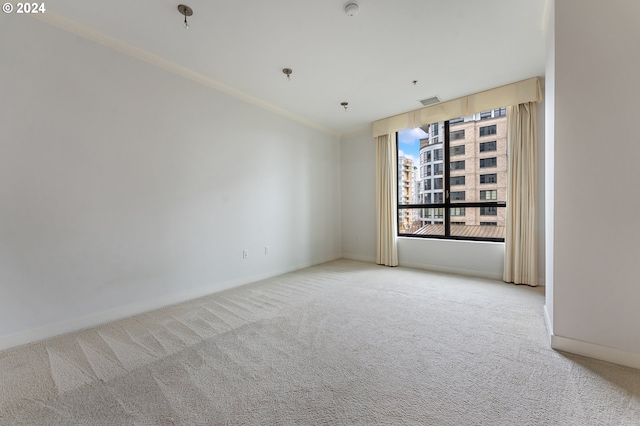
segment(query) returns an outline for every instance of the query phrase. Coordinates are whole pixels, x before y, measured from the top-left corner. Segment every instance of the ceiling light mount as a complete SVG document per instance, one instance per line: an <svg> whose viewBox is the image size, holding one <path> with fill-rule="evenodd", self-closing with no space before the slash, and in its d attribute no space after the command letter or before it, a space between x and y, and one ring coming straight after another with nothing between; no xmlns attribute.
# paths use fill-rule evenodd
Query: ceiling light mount
<svg viewBox="0 0 640 426"><path fill-rule="evenodd" d="M359 9L359 4L354 1L350 1L345 4L344 9L345 13L349 16L354 16L358 13Z"/></svg>
<svg viewBox="0 0 640 426"><path fill-rule="evenodd" d="M341 102L341 104L340 104L344 109L346 112L348 108L348 102Z"/></svg>
<svg viewBox="0 0 640 426"><path fill-rule="evenodd" d="M292 79L290 77L292 73L293 72L291 68L285 68L282 71L287 77L288 80Z"/></svg>
<svg viewBox="0 0 640 426"><path fill-rule="evenodd" d="M186 5L180 4L177 8L180 13L184 16L184 26L185 30L190 28L187 22L187 16L192 16L193 14L193 9Z"/></svg>

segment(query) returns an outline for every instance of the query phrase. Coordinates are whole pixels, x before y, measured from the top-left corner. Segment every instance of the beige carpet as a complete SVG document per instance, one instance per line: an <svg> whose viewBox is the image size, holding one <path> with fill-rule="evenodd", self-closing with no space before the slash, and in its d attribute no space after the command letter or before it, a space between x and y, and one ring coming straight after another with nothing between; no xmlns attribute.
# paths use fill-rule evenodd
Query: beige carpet
<svg viewBox="0 0 640 426"><path fill-rule="evenodd" d="M77 424L106 425L223 424L236 425L255 424L520 425L640 425L640 371L551 351L542 317L543 291L486 280L464 278L402 268L387 268L343 259L106 325L0 353L0 424Z"/></svg>

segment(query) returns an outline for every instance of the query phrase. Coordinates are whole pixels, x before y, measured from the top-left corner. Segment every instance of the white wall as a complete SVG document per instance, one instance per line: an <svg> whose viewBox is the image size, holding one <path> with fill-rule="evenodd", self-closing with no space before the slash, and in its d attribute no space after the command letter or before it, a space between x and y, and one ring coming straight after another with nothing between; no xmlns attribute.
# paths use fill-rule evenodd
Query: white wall
<svg viewBox="0 0 640 426"><path fill-rule="evenodd" d="M375 180L376 170L375 163L376 155L375 142L372 136L373 131L369 130L365 133L343 138L341 145L342 205L342 247L343 257L356 260L375 262L376 258L376 215Z"/></svg>
<svg viewBox="0 0 640 426"><path fill-rule="evenodd" d="M343 257L374 262L376 255L375 244L376 239L375 216L375 144L370 132L359 135L343 138L341 151L342 173ZM400 237L398 241L399 265L424 269L497 279L503 279L504 243L460 241ZM544 101L537 108L539 144L538 158L539 166L539 190L538 227L539 247L538 251L540 284L544 284L545 270L545 235L544 160L545 156L544 139L545 132L544 113Z"/></svg>
<svg viewBox="0 0 640 426"><path fill-rule="evenodd" d="M341 257L340 143L337 139L288 120L42 22L3 14L0 19L0 224L0 348L78 328L328 260ZM249 249L249 259L242 260L242 249ZM270 245L271 255L264 255L264 245Z"/></svg>
<svg viewBox="0 0 640 426"><path fill-rule="evenodd" d="M545 152L544 160L545 166L545 221L545 260L546 264L545 277L545 317L550 334L554 334L552 329L554 306L553 298L554 278L554 200L554 163L555 141L555 123L554 119L555 111L555 7L550 5L546 33L546 50L545 89L545 109L544 120L546 125L544 142Z"/></svg>
<svg viewBox="0 0 640 426"><path fill-rule="evenodd" d="M553 331L557 348L579 352L580 348L586 348L589 355L606 358L640 368L640 310L638 306L640 291L638 268L640 261L640 200L638 196L640 145L636 124L640 109L638 102L638 76L640 72L640 32L638 25L640 2L620 0L606 2L574 0L562 0L555 4L555 158L554 201L555 205L553 281ZM589 352L596 347L602 349L604 356Z"/></svg>

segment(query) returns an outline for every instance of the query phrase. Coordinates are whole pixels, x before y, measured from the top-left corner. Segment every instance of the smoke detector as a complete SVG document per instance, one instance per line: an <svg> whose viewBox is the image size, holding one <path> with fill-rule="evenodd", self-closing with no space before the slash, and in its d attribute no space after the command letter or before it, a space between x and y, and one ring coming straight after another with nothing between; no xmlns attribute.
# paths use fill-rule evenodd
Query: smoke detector
<svg viewBox="0 0 640 426"><path fill-rule="evenodd" d="M345 12L348 16L354 16L358 13L359 9L359 6L357 2L348 2L345 6L344 8Z"/></svg>

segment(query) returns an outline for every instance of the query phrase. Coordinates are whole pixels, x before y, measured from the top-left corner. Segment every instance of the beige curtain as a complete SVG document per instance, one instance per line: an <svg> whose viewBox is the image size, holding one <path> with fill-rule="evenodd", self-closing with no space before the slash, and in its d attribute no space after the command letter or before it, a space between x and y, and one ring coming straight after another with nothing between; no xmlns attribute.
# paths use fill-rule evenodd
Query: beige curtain
<svg viewBox="0 0 640 426"><path fill-rule="evenodd" d="M537 270L537 169L536 105L532 102L508 107L507 115L508 119L507 137L508 149L507 207L504 270L503 281L534 286L538 285Z"/></svg>
<svg viewBox="0 0 640 426"><path fill-rule="evenodd" d="M503 107L507 105L515 105L527 102L541 101L542 97L542 92L539 78L535 77L529 79L466 96L443 102L427 107L390 117L373 122L373 137L394 133L401 130L409 129L457 117L462 117L479 112Z"/></svg>
<svg viewBox="0 0 640 426"><path fill-rule="evenodd" d="M389 266L398 266L398 261L396 234L397 225L396 216L397 186L396 188L397 165L395 138L395 133L377 136L376 163L376 202L377 212L376 216L377 232L377 264Z"/></svg>

